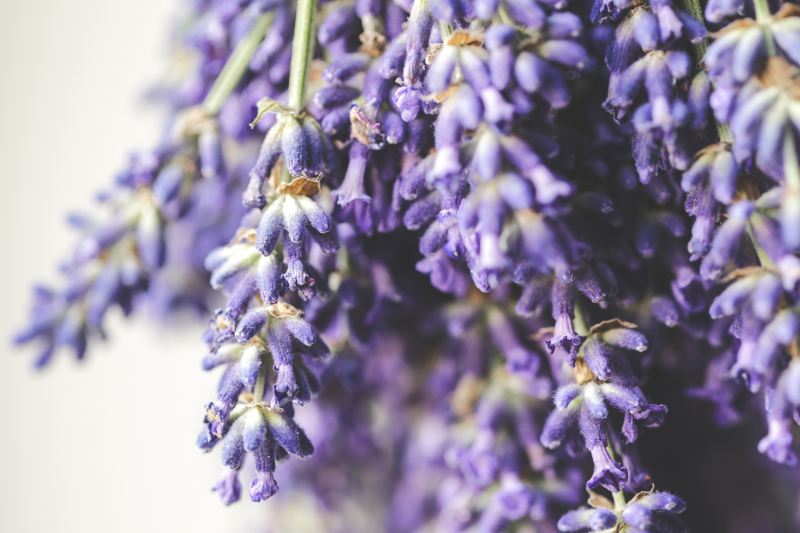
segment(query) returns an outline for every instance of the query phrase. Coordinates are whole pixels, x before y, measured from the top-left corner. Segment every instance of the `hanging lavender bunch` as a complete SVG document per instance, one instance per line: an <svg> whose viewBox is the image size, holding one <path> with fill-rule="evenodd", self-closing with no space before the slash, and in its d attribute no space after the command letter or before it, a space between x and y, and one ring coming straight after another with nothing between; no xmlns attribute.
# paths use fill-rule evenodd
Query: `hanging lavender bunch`
<svg viewBox="0 0 800 533"><path fill-rule="evenodd" d="M197 1L186 41L198 57L198 69L169 93L174 110L168 136L151 155L137 157L102 202L112 214L104 223L75 218L84 235L67 267L67 288L37 293L33 319L18 340L44 340L43 365L59 347L71 347L82 357L90 334L102 333L102 317L115 304L128 312L144 302L170 314L182 303L214 309L208 322L202 367L221 374L216 394L206 406L197 445L206 452L219 447L225 470L214 488L226 505L241 499L243 475L252 501L274 498L282 485L280 518L291 528L293 511L325 517L315 528L333 531L686 531L683 514L694 528L725 529L692 488L701 477L653 453L653 441L673 449L686 437L672 432L702 415L682 412L684 402L711 401L717 423L752 421L745 406L753 392L763 397L768 435L738 450L723 436L715 445L751 460L755 448L779 463L795 464L794 425L800 421L800 287L800 162L798 158L800 21L795 5L714 1L397 0L320 3L310 0ZM723 435L703 422L703 439ZM210 290L195 283L207 277Z"/></svg>
<svg viewBox="0 0 800 533"><path fill-rule="evenodd" d="M800 20L795 5L785 4L773 15L767 3L755 2L755 19L742 18L731 22L719 31L704 56L714 88L710 98L715 117L728 131L729 166L742 168L747 172L738 177L739 188L728 201L729 218L717 229L708 254L701 265L701 275L727 286L709 306L710 317L717 319L734 318L735 356L730 370L732 377L739 378L751 392L764 392L769 433L758 445L759 450L777 462L793 464L796 460L792 447L791 425L796 402L793 360L797 357L798 316L795 308L797 303L798 230L800 222L797 200L800 174L797 157L797 127L791 116L797 94L793 88L798 71L795 27ZM743 255L748 248L752 251L748 258ZM733 191L735 182L728 186Z"/></svg>

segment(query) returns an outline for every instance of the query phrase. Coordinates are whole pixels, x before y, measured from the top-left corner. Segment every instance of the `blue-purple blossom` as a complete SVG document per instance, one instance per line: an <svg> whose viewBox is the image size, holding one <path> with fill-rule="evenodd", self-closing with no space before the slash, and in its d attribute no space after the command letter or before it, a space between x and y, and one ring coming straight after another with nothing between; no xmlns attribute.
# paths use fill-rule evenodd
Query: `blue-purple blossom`
<svg viewBox="0 0 800 533"><path fill-rule="evenodd" d="M564 532L602 531L617 529L624 531L640 532L661 531L676 533L686 531L685 525L681 521L678 515L684 511L686 507L685 502L678 497L666 492L639 492L628 502L621 507L615 507L609 500L597 500L594 508L580 508L567 513L558 520L558 530Z"/></svg>

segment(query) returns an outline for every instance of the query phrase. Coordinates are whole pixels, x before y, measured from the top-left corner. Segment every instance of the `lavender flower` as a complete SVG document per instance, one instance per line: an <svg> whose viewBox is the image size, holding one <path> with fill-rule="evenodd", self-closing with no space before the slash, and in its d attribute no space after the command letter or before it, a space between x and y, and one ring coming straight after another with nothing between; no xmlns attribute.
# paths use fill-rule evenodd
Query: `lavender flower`
<svg viewBox="0 0 800 533"><path fill-rule="evenodd" d="M595 531L607 530L614 528L622 528L626 531L663 531L678 532L687 530L676 516L685 510L685 504L680 498L665 492L640 492L620 508L616 507L608 500L596 500L596 508L583 508L572 511L562 516L558 523L558 530L566 532Z"/></svg>

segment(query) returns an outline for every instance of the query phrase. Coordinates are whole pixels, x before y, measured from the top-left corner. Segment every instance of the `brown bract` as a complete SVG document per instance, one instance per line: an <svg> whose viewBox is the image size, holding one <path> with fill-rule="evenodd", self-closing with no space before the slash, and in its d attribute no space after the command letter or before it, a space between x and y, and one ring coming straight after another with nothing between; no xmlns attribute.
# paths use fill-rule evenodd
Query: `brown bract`
<svg viewBox="0 0 800 533"><path fill-rule="evenodd" d="M369 117L360 107L352 107L349 114L351 125L351 137L366 146L370 146L374 137L380 133L380 125Z"/></svg>
<svg viewBox="0 0 800 533"><path fill-rule="evenodd" d="M456 30L447 39L446 44L452 46L482 46L484 41L484 37L482 33L466 30Z"/></svg>
<svg viewBox="0 0 800 533"><path fill-rule="evenodd" d="M365 53L375 58L379 57L382 53L386 43L386 38L384 34L384 28L381 19L371 15L362 18L362 23L364 30L359 36L359 39L362 44L360 50Z"/></svg>
<svg viewBox="0 0 800 533"><path fill-rule="evenodd" d="M595 380L595 376L585 361L581 356L575 361L575 365L573 370L574 374L575 381L580 385L590 382Z"/></svg>
<svg viewBox="0 0 800 533"><path fill-rule="evenodd" d="M286 302L278 302L268 306L267 310L270 315L275 318L299 318L302 316L302 312Z"/></svg>
<svg viewBox="0 0 800 533"><path fill-rule="evenodd" d="M453 411L458 417L466 417L474 413L476 405L486 387L485 381L479 379L475 376L471 374L467 374L461 377L451 397L450 404Z"/></svg>
<svg viewBox="0 0 800 533"><path fill-rule="evenodd" d="M735 269L726 275L721 281L723 283L728 283L741 278L756 274L762 273L767 271L764 267L760 266L749 266Z"/></svg>
<svg viewBox="0 0 800 533"><path fill-rule="evenodd" d="M785 93L793 99L800 99L800 69L781 57L772 57L768 61L765 69L758 77L760 83L765 87L777 87L783 89Z"/></svg>
<svg viewBox="0 0 800 533"><path fill-rule="evenodd" d="M800 16L800 7L793 3L785 2L773 16L773 19L778 19L778 20L795 16Z"/></svg>
<svg viewBox="0 0 800 533"><path fill-rule="evenodd" d="M441 103L456 92L458 89L458 84L454 84L449 86L446 90L431 94L431 99L437 103Z"/></svg>
<svg viewBox="0 0 800 533"><path fill-rule="evenodd" d="M611 510L614 510L614 506L612 501L606 497L602 495L595 492L589 491L589 497L587 502L591 507L596 508L603 508Z"/></svg>
<svg viewBox="0 0 800 533"><path fill-rule="evenodd" d="M301 176L294 178L289 182L283 182L278 185L276 189L277 193L282 194L289 194L301 196L314 196L320 191L320 180Z"/></svg>
<svg viewBox="0 0 800 533"><path fill-rule="evenodd" d="M434 43L429 46L424 60L426 65L430 66L443 46L441 43Z"/></svg>
<svg viewBox="0 0 800 533"><path fill-rule="evenodd" d="M754 27L759 25L759 23L752 19L746 18L744 19L738 19L732 22L723 28L711 34L715 39L717 39L729 33L730 33Z"/></svg>
<svg viewBox="0 0 800 533"><path fill-rule="evenodd" d="M592 326L589 330L589 335L598 334L610 330L620 328L633 329L637 329L637 325L633 323L625 321L621 319L614 318L600 322Z"/></svg>
<svg viewBox="0 0 800 533"><path fill-rule="evenodd" d="M257 233L255 229L249 228L239 228L236 232L233 238L231 239L230 244L244 243L249 244L255 244L257 237Z"/></svg>
<svg viewBox="0 0 800 533"><path fill-rule="evenodd" d="M704 147L697 152L695 158L698 158L704 155L717 152L730 150L731 143L727 142L719 142Z"/></svg>
<svg viewBox="0 0 800 533"><path fill-rule="evenodd" d="M216 127L216 120L204 110L202 106L198 105L186 109L180 112L176 119L172 132L174 137L180 139L196 136L208 131L213 131Z"/></svg>

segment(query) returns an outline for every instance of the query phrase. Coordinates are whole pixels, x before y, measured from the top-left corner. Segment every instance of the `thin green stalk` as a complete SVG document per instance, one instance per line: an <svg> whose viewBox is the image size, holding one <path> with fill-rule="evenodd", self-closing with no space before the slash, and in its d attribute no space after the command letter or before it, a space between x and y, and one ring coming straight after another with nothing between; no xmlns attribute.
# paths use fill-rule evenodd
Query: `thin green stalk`
<svg viewBox="0 0 800 533"><path fill-rule="evenodd" d="M689 14L703 24L705 24L703 10L699 0L684 0L684 7ZM695 44L694 48L696 52L698 61L702 61L704 55L708 44L707 39L704 39L700 42Z"/></svg>
<svg viewBox="0 0 800 533"><path fill-rule="evenodd" d="M759 243L754 234L752 224L748 223L745 231L756 253L760 266L766 269L774 270L775 266L771 258Z"/></svg>
<svg viewBox="0 0 800 533"><path fill-rule="evenodd" d="M202 107L207 114L212 116L218 114L225 102L241 80L247 70L250 61L258 48L274 18L274 12L268 12L259 17L250 32L239 42L226 63L203 102Z"/></svg>
<svg viewBox="0 0 800 533"><path fill-rule="evenodd" d="M449 38L453 31L453 27L445 22L441 21L438 24L440 35L443 43L447 43L448 38Z"/></svg>
<svg viewBox="0 0 800 533"><path fill-rule="evenodd" d="M798 160L792 129L787 127L784 133L783 154L784 172L788 188L796 191L800 191L800 164Z"/></svg>
<svg viewBox="0 0 800 533"><path fill-rule="evenodd" d="M705 24L702 6L699 0L684 0L684 6L691 16L703 24ZM732 140L732 135L728 126L721 122L715 120L715 125L720 141L730 143ZM708 40L705 39L693 45L696 60L698 64L702 64L708 45Z"/></svg>
<svg viewBox="0 0 800 533"><path fill-rule="evenodd" d="M617 491L612 493L615 509L616 511L620 511L625 508L626 504L626 500L623 491Z"/></svg>
<svg viewBox="0 0 800 533"><path fill-rule="evenodd" d="M762 32L766 43L768 55L773 57L776 53L775 44L766 26L772 17L769 6L768 0L753 0L755 11L757 21L762 24ZM750 241L753 246L760 264L763 268L774 269L775 266L770 256L763 248L758 241L754 233L752 224L748 223L746 229L746 233ZM787 162L786 155L787 139L791 144L791 136L786 136L784 144L784 165L786 166ZM794 153L792 149L792 157L794 157Z"/></svg>
<svg viewBox="0 0 800 533"><path fill-rule="evenodd" d="M753 0L755 10L756 18L759 22L765 22L771 18L771 14L769 6L768 0Z"/></svg>
<svg viewBox="0 0 800 533"><path fill-rule="evenodd" d="M310 62L313 52L315 35L314 30L314 22L317 0L298 0L297 5L290 71L288 107L300 112L304 107L305 93Z"/></svg>
<svg viewBox="0 0 800 533"><path fill-rule="evenodd" d="M771 35L766 25L772 18L769 5L768 0L753 0L754 7L755 9L756 19L762 26L762 31L766 44L768 55L773 57L777 52L776 47Z"/></svg>
<svg viewBox="0 0 800 533"><path fill-rule="evenodd" d="M500 21L502 23L513 27L515 23L511 16L509 14L504 4L500 4L497 14Z"/></svg>
<svg viewBox="0 0 800 533"><path fill-rule="evenodd" d="M577 334L585 337L588 335L589 329L582 310L581 303L578 301L576 301L574 307L574 315L573 326Z"/></svg>
<svg viewBox="0 0 800 533"><path fill-rule="evenodd" d="M733 140L732 134L728 125L724 123L715 120L715 125L721 142L731 143Z"/></svg>

